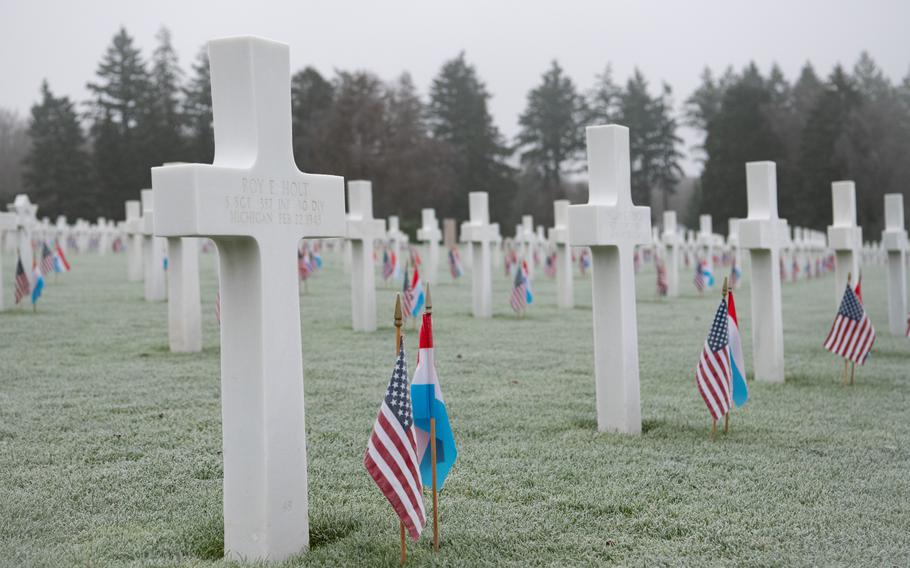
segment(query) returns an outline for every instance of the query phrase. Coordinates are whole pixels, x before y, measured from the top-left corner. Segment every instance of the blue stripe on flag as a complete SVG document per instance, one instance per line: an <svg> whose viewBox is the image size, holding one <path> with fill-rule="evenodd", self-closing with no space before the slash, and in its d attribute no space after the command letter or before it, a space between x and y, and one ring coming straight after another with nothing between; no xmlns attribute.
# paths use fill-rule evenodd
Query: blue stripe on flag
<svg viewBox="0 0 910 568"><path fill-rule="evenodd" d="M411 391L412 405L415 427L430 433L430 418L436 418L437 479L437 488L442 488L448 473L457 458L457 451L452 431L444 402L435 398L435 384L411 384ZM425 486L432 486L432 475L431 452L427 448L420 465L422 480Z"/></svg>

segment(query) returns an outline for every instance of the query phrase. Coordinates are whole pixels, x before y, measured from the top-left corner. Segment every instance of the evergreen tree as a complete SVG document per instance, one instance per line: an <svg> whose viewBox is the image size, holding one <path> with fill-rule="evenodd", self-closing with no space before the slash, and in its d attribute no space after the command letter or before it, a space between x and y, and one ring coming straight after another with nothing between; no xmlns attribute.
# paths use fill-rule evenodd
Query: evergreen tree
<svg viewBox="0 0 910 568"><path fill-rule="evenodd" d="M518 146L523 149L521 159L523 165L540 174L542 181L542 190L530 198L535 215L545 222L552 219L552 201L563 196L562 175L571 164L580 158L584 147L584 123L587 111L584 99L578 93L574 84L554 60L542 77L542 83L528 94L526 108L518 120L521 128L518 138Z"/></svg>
<svg viewBox="0 0 910 568"><path fill-rule="evenodd" d="M195 163L212 163L214 156L214 140L210 69L207 50L204 46L199 52L192 66L192 74L184 90L183 105L183 114L187 133L186 140L186 151L188 161Z"/></svg>
<svg viewBox="0 0 910 568"><path fill-rule="evenodd" d="M807 121L802 138L799 160L803 186L800 199L794 206L793 218L796 223L822 230L829 224L832 209L831 182L849 178L848 154L850 127L862 97L850 78L841 67L836 66Z"/></svg>
<svg viewBox="0 0 910 568"><path fill-rule="evenodd" d="M685 102L684 119L685 124L700 131L706 136L709 125L714 118L720 113L723 99L727 89L738 79L731 68L727 68L724 74L719 79L715 79L712 71L706 67L701 74L701 84ZM694 147L696 155L703 154L705 149L703 144Z"/></svg>
<svg viewBox="0 0 910 568"><path fill-rule="evenodd" d="M620 103L620 98L623 90L612 80L612 67L608 64L603 73L597 76L595 80L595 85L588 94L587 107L588 114L585 122L589 125L602 125L616 123L617 109Z"/></svg>
<svg viewBox="0 0 910 568"><path fill-rule="evenodd" d="M512 208L516 188L511 168L504 163L511 153L494 123L488 107L490 97L474 66L469 64L463 52L455 58L445 63L431 85L428 109L429 123L433 137L449 147L446 168L454 178L454 186L438 214L464 219L468 217L468 193L472 191L488 191L491 197L491 217L504 224L515 218Z"/></svg>
<svg viewBox="0 0 910 568"><path fill-rule="evenodd" d="M307 67L292 76L293 124L293 146L296 163L301 171L320 171L321 165L316 161L318 153L315 148L320 142L320 131L333 104L334 91L331 83L324 79L318 71L311 67Z"/></svg>
<svg viewBox="0 0 910 568"><path fill-rule="evenodd" d="M23 191L22 175L23 167L23 160L28 152L30 143L27 131L28 127L27 123L14 112L0 107L0 203L11 203L15 195Z"/></svg>
<svg viewBox="0 0 910 568"><path fill-rule="evenodd" d="M145 114L140 124L142 130L145 162L150 168L167 162L186 161L190 159L185 150L183 137L184 119L180 97L182 90L181 84L183 73L179 66L177 54L173 47L170 30L163 27L156 34L157 45L152 55L149 87L146 98L142 103L142 110Z"/></svg>
<svg viewBox="0 0 910 568"><path fill-rule="evenodd" d="M746 162L763 160L780 161L784 158L784 150L769 115L769 110L773 99L771 91L754 64L750 64L733 84L726 87L720 109L707 123L707 134L704 147L708 157L701 178L702 211L713 215L715 231L726 233L728 218L733 217L743 217L747 215L745 167Z"/></svg>
<svg viewBox="0 0 910 568"><path fill-rule="evenodd" d="M28 129L31 145L24 159L24 184L44 213L52 218L62 214L74 219L79 216L89 218L97 214L97 204L91 182L91 166L85 146L85 137L72 102L66 97L55 97L45 80L41 87L41 101L31 107L31 119Z"/></svg>
<svg viewBox="0 0 910 568"><path fill-rule="evenodd" d="M120 218L123 213L123 203L128 199L135 199L142 188L150 187L150 165L143 153L142 125L144 104L149 90L150 79L138 48L134 46L133 38L121 27L106 51L96 71L97 81L86 85L95 98L90 102L92 123L91 132L93 144L94 169L99 191L99 213L110 218Z"/></svg>

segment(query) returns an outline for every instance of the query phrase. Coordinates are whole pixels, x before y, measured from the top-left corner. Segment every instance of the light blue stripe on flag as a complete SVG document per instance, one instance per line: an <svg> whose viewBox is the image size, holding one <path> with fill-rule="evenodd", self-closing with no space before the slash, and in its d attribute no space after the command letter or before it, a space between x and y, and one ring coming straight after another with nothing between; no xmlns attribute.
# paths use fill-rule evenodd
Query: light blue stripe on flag
<svg viewBox="0 0 910 568"><path fill-rule="evenodd" d="M457 457L455 442L444 402L435 397L435 384L411 384L412 408L416 427L428 433L430 432L430 418L436 418L437 483L437 487L441 489L449 472ZM429 447L424 454L420 464L422 482L426 486L432 486L432 473L431 454Z"/></svg>

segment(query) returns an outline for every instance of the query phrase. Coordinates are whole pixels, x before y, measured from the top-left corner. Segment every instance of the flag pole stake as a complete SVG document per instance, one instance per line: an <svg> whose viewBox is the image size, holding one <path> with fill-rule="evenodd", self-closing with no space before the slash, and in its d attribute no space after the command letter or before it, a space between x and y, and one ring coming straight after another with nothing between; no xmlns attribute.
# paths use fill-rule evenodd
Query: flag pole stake
<svg viewBox="0 0 910 568"><path fill-rule="evenodd" d="M727 434L729 430L730 415L732 408L732 402L731 400L730 408L725 415L724 422L723 433ZM725 300L727 299L729 288L728 283L728 277L725 275L722 288L722 299ZM732 383L730 386L732 396Z"/></svg>
<svg viewBox="0 0 910 568"><path fill-rule="evenodd" d="M850 385L854 385L855 383L855 362L851 361L850 381Z"/></svg>
<svg viewBox="0 0 910 568"><path fill-rule="evenodd" d="M430 436L432 487L433 521L433 542L434 552L438 553L439 547L438 501L437 466L436 422L435 418L431 416L430 421ZM429 282L426 285L426 295L425 314L432 314L432 303Z"/></svg>
<svg viewBox="0 0 910 568"><path fill-rule="evenodd" d="M729 430L730 416L730 411L728 411L726 415L725 415L723 432L725 433L723 434L727 434Z"/></svg>
<svg viewBox="0 0 910 568"><path fill-rule="evenodd" d="M712 419L712 426L710 436L711 440L714 440L716 433L717 427L717 423L716 419Z"/></svg>
<svg viewBox="0 0 910 568"><path fill-rule="evenodd" d="M848 385L848 369L849 363L847 359L844 359L844 364L843 381L843 385L846 386Z"/></svg>
<svg viewBox="0 0 910 568"><path fill-rule="evenodd" d="M401 345L401 333L402 319L401 298L400 294L396 294L396 298L394 310L395 342L395 347L396 357L400 353ZM403 565L407 562L407 550L405 534L405 527L403 521L399 519L400 547L400 564Z"/></svg>

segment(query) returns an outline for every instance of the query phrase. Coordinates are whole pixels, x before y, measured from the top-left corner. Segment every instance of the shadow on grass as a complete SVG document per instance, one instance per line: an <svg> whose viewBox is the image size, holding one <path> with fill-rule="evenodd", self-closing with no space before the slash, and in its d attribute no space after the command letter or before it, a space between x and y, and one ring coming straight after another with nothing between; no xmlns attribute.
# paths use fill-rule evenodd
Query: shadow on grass
<svg viewBox="0 0 910 568"><path fill-rule="evenodd" d="M311 519L309 530L311 548L317 548L322 546L326 546L343 539L355 531L360 527L359 523L350 519L346 519L322 517L316 517Z"/></svg>

